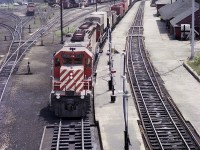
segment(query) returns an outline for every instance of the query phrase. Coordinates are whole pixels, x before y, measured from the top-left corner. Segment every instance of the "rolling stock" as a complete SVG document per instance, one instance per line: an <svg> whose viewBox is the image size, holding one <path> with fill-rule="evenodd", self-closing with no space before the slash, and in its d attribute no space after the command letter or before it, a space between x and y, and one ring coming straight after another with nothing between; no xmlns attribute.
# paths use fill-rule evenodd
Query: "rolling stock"
<svg viewBox="0 0 200 150"><path fill-rule="evenodd" d="M83 117L86 115L89 108L90 101L93 96L93 87L94 81L93 75L95 71L93 67L95 63L97 57L99 53L100 48L105 41L107 36L108 27L114 27L124 15L126 11L118 11L118 9L113 9L113 11L111 6L112 11L102 12L94 12L89 15L85 20L77 29L74 33L69 42L65 43L62 49L58 50L54 55L52 65L52 88L50 101L50 105L56 116L61 117ZM113 8L122 8L127 11L126 6L128 4L123 4L128 2L126 1L120 4L116 4Z"/></svg>
<svg viewBox="0 0 200 150"><path fill-rule="evenodd" d="M29 16L33 16L35 12L35 4L33 2L29 2L27 6L27 8L26 15Z"/></svg>

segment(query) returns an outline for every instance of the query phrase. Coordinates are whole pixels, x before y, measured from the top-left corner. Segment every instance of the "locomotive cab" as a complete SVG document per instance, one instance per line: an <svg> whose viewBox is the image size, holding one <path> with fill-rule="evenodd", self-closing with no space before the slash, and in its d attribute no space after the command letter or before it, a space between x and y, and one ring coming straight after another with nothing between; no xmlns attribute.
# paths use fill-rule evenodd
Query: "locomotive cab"
<svg viewBox="0 0 200 150"><path fill-rule="evenodd" d="M88 108L90 97L91 99L92 79L92 71L91 69L93 64L92 63L93 55L88 49L83 46L81 48L80 44L70 43L71 44L66 44L63 48L54 55L53 63L52 80L52 86L51 99L50 104L55 112L55 115L61 117L80 117L85 116Z"/></svg>

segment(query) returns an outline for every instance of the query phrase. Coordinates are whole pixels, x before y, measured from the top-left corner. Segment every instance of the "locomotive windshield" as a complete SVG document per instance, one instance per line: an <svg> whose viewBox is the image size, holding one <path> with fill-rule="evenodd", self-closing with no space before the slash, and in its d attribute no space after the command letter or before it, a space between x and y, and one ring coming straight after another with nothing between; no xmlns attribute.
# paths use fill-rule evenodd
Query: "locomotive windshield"
<svg viewBox="0 0 200 150"><path fill-rule="evenodd" d="M64 64L67 65L72 64L72 60L74 59L71 58L64 58Z"/></svg>
<svg viewBox="0 0 200 150"><path fill-rule="evenodd" d="M82 64L83 54L77 54L76 56L75 54L74 63L75 64Z"/></svg>
<svg viewBox="0 0 200 150"><path fill-rule="evenodd" d="M70 55L64 54L62 56L63 60L63 64L65 65L76 64L82 64L83 56L83 54Z"/></svg>
<svg viewBox="0 0 200 150"><path fill-rule="evenodd" d="M82 58L74 58L74 64L82 64Z"/></svg>

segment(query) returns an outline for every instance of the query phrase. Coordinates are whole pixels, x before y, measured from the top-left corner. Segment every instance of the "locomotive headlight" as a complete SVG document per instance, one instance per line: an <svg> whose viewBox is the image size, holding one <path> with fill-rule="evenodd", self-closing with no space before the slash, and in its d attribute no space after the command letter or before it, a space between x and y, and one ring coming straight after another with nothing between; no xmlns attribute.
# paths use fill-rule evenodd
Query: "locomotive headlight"
<svg viewBox="0 0 200 150"><path fill-rule="evenodd" d="M79 98L84 99L84 95L80 95L82 96Z"/></svg>
<svg viewBox="0 0 200 150"><path fill-rule="evenodd" d="M73 79L73 73L71 71L70 76L70 77L68 78Z"/></svg>
<svg viewBox="0 0 200 150"><path fill-rule="evenodd" d="M60 99L60 94L57 94L56 97L58 99Z"/></svg>

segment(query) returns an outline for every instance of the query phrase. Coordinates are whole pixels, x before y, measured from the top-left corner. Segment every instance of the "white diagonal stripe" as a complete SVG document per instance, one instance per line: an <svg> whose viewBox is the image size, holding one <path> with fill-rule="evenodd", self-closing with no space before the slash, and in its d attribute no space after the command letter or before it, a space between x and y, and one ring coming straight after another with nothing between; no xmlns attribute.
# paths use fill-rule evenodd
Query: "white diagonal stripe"
<svg viewBox="0 0 200 150"><path fill-rule="evenodd" d="M60 81L65 77L70 70L65 70L65 71L60 78ZM62 69L61 73L63 71Z"/></svg>
<svg viewBox="0 0 200 150"><path fill-rule="evenodd" d="M73 83L74 85L75 80L79 77L82 72L83 74L83 70L79 70L79 72L73 79L72 78L73 82L71 80L70 82L67 86L66 84L66 89L68 89ZM78 81L81 80L83 80L84 75L82 75Z"/></svg>
<svg viewBox="0 0 200 150"><path fill-rule="evenodd" d="M66 85L65 89L68 89L71 84L72 86L74 79L75 81L78 77L83 71L81 70L76 70L79 71L77 75L67 84L69 85ZM64 80L61 84L60 86L61 88L67 83L69 79L68 80ZM74 74L77 72L73 73ZM63 90L64 90L64 89L63 88Z"/></svg>
<svg viewBox="0 0 200 150"><path fill-rule="evenodd" d="M81 83L82 82L78 82L82 84L79 86L79 88L75 91L80 92L82 92L79 90L81 90L83 86L83 82Z"/></svg>

